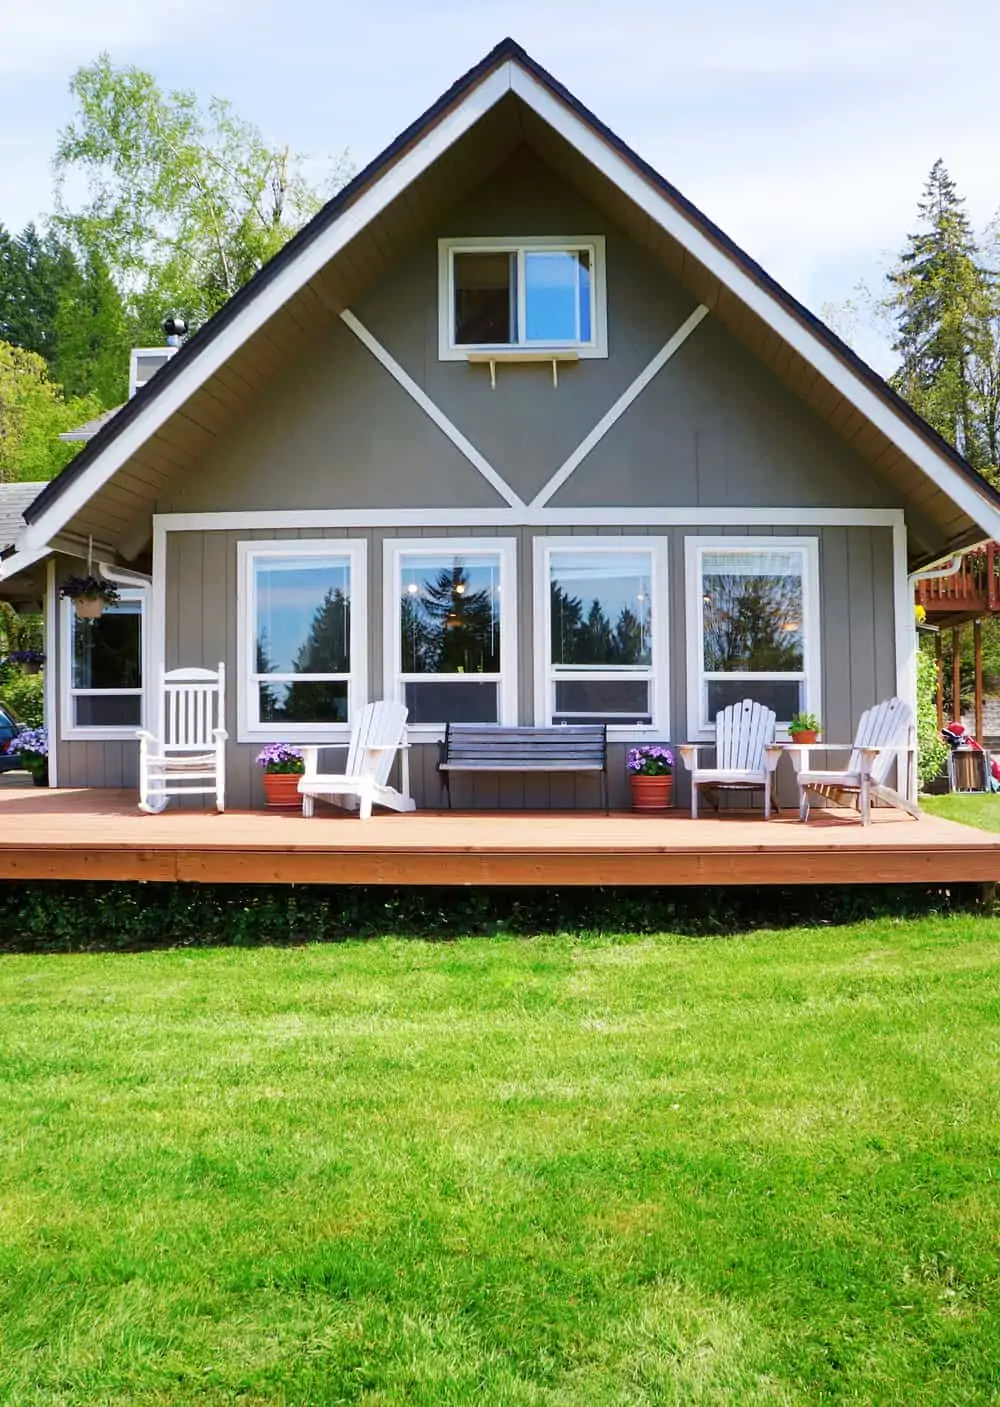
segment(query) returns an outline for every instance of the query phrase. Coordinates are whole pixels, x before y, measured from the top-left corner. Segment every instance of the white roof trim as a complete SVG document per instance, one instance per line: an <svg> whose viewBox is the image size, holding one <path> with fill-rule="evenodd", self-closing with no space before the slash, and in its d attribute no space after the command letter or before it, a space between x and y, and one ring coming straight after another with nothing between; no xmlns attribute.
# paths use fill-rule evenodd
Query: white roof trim
<svg viewBox="0 0 1000 1407"><path fill-rule="evenodd" d="M508 59L467 93L456 106L257 294L219 335L210 340L181 372L22 536L23 550L39 549L72 518L115 472L234 352L375 217L511 90L750 308L907 456L992 538L1000 538L1000 511L990 505L948 460L932 446L773 296L759 285L582 119L514 59Z"/></svg>
<svg viewBox="0 0 1000 1407"><path fill-rule="evenodd" d="M168 418L186 402L208 378L336 254L500 100L511 90L512 62L507 61L474 88L408 152L396 162L326 230L314 240L254 297L219 335L209 341L165 389L109 445L87 469L24 534L22 544L29 549L45 543L63 527Z"/></svg>
<svg viewBox="0 0 1000 1407"><path fill-rule="evenodd" d="M948 460L931 446L845 364L812 332L787 311L774 296L758 285L737 263L691 223L671 202L572 111L550 93L536 78L518 66L513 74L513 91L564 139L596 167L739 298L928 475L937 485L992 538L1000 537L1000 512L987 503Z"/></svg>
<svg viewBox="0 0 1000 1407"><path fill-rule="evenodd" d="M12 555L0 561L0 581L8 580L50 555L51 549L48 544L32 550L25 550L23 543Z"/></svg>

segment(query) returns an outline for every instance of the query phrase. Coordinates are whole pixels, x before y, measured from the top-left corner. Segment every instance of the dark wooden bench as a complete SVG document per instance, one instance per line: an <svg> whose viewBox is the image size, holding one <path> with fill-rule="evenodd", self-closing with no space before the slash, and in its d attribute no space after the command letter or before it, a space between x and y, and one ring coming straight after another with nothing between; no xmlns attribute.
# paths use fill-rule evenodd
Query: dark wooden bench
<svg viewBox="0 0 1000 1407"><path fill-rule="evenodd" d="M607 727L603 724L510 727L498 725L449 723L440 749L439 772L451 807L451 772L499 772L538 773L599 772L602 776L602 794L604 809L608 809L607 754Z"/></svg>

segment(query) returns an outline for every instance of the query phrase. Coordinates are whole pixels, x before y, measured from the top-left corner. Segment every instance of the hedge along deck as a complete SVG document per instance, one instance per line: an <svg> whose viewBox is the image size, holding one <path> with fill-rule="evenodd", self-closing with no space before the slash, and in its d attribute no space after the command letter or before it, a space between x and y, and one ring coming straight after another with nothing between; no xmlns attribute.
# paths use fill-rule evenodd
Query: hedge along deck
<svg viewBox="0 0 1000 1407"><path fill-rule="evenodd" d="M0 879L314 884L459 885L753 885L1000 882L1000 837L931 816L918 821L894 812L877 811L867 831L847 812L817 813L808 826L786 817L769 821L739 815L693 821L679 812L660 817L638 814L433 812L375 816L369 823L322 808L315 818L264 812L229 812L221 816L197 810L172 809L157 817L139 814L133 793L104 790L0 790Z"/></svg>

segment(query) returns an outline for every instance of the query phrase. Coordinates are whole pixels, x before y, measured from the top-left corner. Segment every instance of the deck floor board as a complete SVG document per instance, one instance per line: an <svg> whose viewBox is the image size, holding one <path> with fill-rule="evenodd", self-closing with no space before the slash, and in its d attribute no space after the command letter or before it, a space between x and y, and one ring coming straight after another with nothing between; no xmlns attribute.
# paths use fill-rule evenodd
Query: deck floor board
<svg viewBox="0 0 1000 1407"><path fill-rule="evenodd" d="M368 822L323 806L314 818L271 812L212 812L175 807L156 817L138 813L133 792L64 789L0 790L0 879L76 879L259 883L393 884L640 885L1000 882L1000 837L928 815L918 822L898 812L878 809L868 830L850 812L815 812L806 826L789 814L766 823L757 815L738 813L694 821L679 811L664 816L594 812L434 812L376 815Z"/></svg>

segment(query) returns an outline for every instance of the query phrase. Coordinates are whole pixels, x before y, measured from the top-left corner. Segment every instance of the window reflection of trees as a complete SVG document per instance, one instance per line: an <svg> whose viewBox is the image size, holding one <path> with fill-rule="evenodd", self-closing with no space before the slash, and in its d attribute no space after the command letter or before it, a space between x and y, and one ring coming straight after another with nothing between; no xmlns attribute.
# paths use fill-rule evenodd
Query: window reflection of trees
<svg viewBox="0 0 1000 1407"><path fill-rule="evenodd" d="M302 677L320 674L346 674L350 672L350 597L339 587L329 589L313 613L309 629L293 660L292 672ZM345 681L317 680L306 677L284 684L259 681L260 715L263 722L346 722L348 690ZM259 625L256 646L256 668L259 675L279 673L270 656L266 627Z"/></svg>
<svg viewBox="0 0 1000 1407"><path fill-rule="evenodd" d="M651 661L651 640L649 590L636 591L638 611L623 605L613 625L599 598L594 597L585 612L582 597L570 595L556 579L551 584L551 610L552 660L554 664L598 667L603 665L648 666Z"/></svg>
<svg viewBox="0 0 1000 1407"><path fill-rule="evenodd" d="M400 603L401 665L403 674L500 673L500 606L497 581L498 567L481 568L476 577L488 571L490 583L477 588L467 564L460 562L438 569L433 577L418 580L412 570L405 573L412 578L402 590Z"/></svg>
<svg viewBox="0 0 1000 1407"><path fill-rule="evenodd" d="M802 619L803 598L801 577L793 575L753 575L735 574L706 574L703 578L704 665L708 672L797 672L803 669Z"/></svg>

